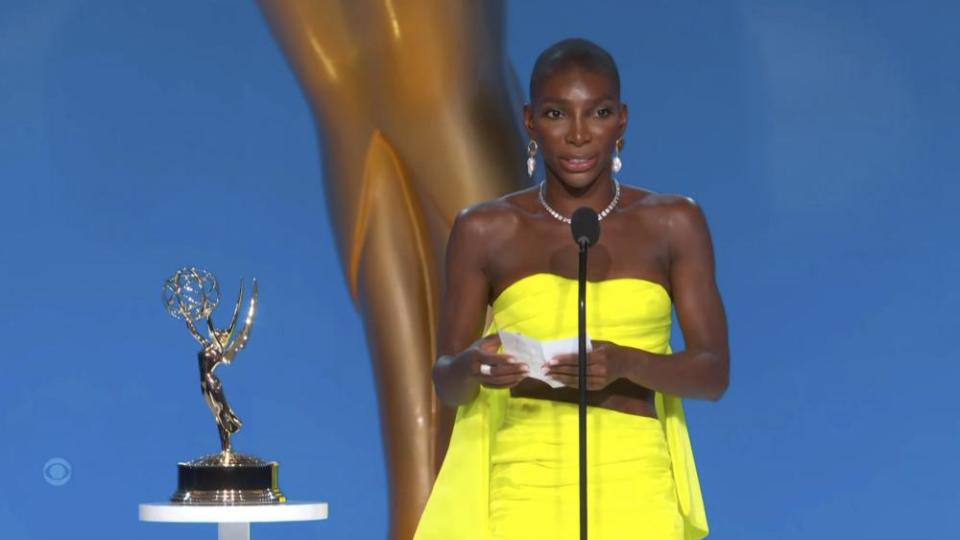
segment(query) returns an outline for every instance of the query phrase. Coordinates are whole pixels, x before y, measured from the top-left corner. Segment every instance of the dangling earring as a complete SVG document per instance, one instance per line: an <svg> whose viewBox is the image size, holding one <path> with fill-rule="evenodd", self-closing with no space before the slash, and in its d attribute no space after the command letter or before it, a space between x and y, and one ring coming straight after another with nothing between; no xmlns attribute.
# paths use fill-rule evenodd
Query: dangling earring
<svg viewBox="0 0 960 540"><path fill-rule="evenodd" d="M615 154L612 160L612 171L615 173L619 173L621 170L623 165L620 156L620 152L625 142L622 137L617 140L615 147Z"/></svg>
<svg viewBox="0 0 960 540"><path fill-rule="evenodd" d="M528 175L532 178L536 165L536 155L538 148L536 141L531 139L528 144L527 151L528 155L527 164Z"/></svg>

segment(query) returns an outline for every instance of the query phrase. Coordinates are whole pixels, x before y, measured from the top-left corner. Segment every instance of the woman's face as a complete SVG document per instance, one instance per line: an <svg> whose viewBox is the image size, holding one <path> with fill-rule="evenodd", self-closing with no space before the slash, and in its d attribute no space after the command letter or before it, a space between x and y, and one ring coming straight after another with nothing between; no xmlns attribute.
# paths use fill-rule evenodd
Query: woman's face
<svg viewBox="0 0 960 540"><path fill-rule="evenodd" d="M537 96L532 96L532 103L524 107L525 125L531 138L539 144L549 176L576 190L587 188L599 178L610 176L611 158L617 141L625 131L627 116L626 104L620 103L615 82L603 73L575 67L553 73L542 82Z"/></svg>

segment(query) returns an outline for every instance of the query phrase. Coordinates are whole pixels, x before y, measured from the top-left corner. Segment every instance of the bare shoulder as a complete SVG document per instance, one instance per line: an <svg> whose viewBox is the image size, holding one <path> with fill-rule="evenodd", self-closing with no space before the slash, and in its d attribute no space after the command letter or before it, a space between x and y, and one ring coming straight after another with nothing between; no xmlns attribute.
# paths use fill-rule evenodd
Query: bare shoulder
<svg viewBox="0 0 960 540"><path fill-rule="evenodd" d="M625 206L636 211L642 211L654 214L657 222L662 224L669 228L682 227L697 227L700 223L705 224L704 214L700 206L692 197L680 194L662 193L643 188L633 187L626 187L624 193L626 195Z"/></svg>
<svg viewBox="0 0 960 540"><path fill-rule="evenodd" d="M448 271L464 273L471 269L481 269L488 270L491 262L509 240L522 231L525 215L529 213L529 189L506 195L500 198L476 204L460 211L454 220L447 245L447 259Z"/></svg>
<svg viewBox="0 0 960 540"><path fill-rule="evenodd" d="M461 210L456 217L450 237L459 236L464 236L472 240L490 242L503 238L512 236L522 225L523 218L530 213L531 188L511 193L496 199L485 201Z"/></svg>

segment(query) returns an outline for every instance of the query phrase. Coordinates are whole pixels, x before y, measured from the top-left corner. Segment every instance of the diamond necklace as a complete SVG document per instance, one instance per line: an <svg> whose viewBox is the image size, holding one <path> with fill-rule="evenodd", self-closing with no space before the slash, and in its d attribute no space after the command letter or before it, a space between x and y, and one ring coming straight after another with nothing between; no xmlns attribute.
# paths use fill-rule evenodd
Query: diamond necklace
<svg viewBox="0 0 960 540"><path fill-rule="evenodd" d="M555 210L546 202L544 194L546 181L542 181L538 193L539 202L545 209L548 213L558 220L566 224L571 224L571 218L564 216ZM598 221L601 221L616 207L620 197L620 184L615 178L613 179L615 190L614 197L608 206L598 214Z"/></svg>

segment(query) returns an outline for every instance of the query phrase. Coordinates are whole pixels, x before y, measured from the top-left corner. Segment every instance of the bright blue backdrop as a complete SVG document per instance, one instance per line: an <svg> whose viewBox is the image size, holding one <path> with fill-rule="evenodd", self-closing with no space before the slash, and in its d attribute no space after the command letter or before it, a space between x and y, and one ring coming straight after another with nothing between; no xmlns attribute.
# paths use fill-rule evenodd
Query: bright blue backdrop
<svg viewBox="0 0 960 540"><path fill-rule="evenodd" d="M335 258L322 190L316 137L305 101L255 6L238 1L5 0L0 7L0 359L0 538L213 538L212 525L138 524L136 504L168 497L175 483L174 463L215 449L215 428L198 391L194 341L160 308L160 282L181 264L199 264L217 273L229 299L243 276L261 280L262 311L250 346L223 375L233 403L248 425L237 439L240 449L282 461L282 486L292 498L329 500L332 518L324 523L254 526L255 538L383 538L386 525L385 483L376 405L362 333ZM508 51L524 81L539 50L561 37L583 35L609 48L621 65L625 100L632 106L622 177L629 183L694 196L709 215L718 257L718 275L730 322L733 365L731 388L719 403L688 402L689 422L715 539L940 539L957 533L945 531L958 505L958 423L953 394L960 370L950 344L957 324L958 134L958 6L957 2L811 1L645 2L516 0L509 7Z"/></svg>

